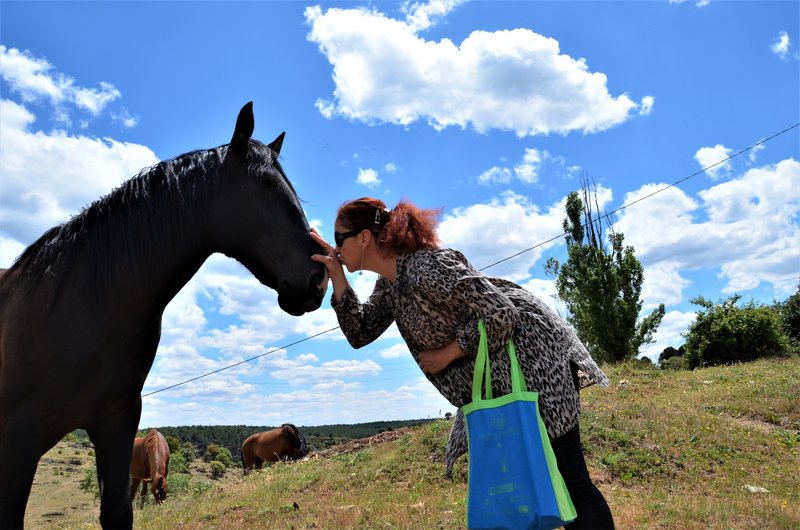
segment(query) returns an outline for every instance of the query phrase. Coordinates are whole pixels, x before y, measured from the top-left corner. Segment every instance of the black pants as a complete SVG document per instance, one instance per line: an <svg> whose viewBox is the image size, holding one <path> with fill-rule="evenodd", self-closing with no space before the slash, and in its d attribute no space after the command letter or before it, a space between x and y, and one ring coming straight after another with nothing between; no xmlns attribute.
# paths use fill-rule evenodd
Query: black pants
<svg viewBox="0 0 800 530"><path fill-rule="evenodd" d="M589 529L614 529L613 518L609 507L602 494L592 482L586 465L580 440L579 427L576 426L565 434L551 441L552 446L557 462L559 470L564 480L577 513L577 519L563 528L568 530Z"/></svg>

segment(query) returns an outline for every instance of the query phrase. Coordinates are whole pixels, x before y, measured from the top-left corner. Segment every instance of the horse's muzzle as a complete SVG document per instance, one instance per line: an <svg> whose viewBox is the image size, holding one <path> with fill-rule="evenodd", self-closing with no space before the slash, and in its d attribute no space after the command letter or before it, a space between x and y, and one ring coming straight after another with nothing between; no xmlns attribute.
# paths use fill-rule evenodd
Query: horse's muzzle
<svg viewBox="0 0 800 530"><path fill-rule="evenodd" d="M327 270L323 267L321 272L317 272L312 275L304 291L300 293L295 292L289 283L284 281L279 291L278 302L282 310L294 316L300 316L307 312L311 312L317 309L321 306L327 288L328 278Z"/></svg>

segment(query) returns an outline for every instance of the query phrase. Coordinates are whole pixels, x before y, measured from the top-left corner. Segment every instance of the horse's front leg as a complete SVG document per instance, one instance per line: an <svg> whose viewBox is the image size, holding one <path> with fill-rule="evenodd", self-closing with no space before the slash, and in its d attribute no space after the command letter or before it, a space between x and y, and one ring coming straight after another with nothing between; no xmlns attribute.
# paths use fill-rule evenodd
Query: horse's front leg
<svg viewBox="0 0 800 530"><path fill-rule="evenodd" d="M132 477L131 479L130 490L130 501L132 504L135 500L136 492L137 492L140 481L140 479Z"/></svg>
<svg viewBox="0 0 800 530"><path fill-rule="evenodd" d="M23 528L25 510L38 463L42 453L41 449L44 435L41 431L41 423L25 408L21 407L11 415L4 410L0 411L0 417L5 416L6 422L0 426L0 529Z"/></svg>
<svg viewBox="0 0 800 530"><path fill-rule="evenodd" d="M113 416L104 416L86 429L95 446L98 478L101 495L101 505L100 522L103 528L131 528L133 520L132 504L130 500L130 466L133 443L141 411L141 400L139 399Z"/></svg>
<svg viewBox="0 0 800 530"><path fill-rule="evenodd" d="M146 498L148 494L147 485L147 481L143 481L142 486L142 488L140 498L140 508L144 508Z"/></svg>

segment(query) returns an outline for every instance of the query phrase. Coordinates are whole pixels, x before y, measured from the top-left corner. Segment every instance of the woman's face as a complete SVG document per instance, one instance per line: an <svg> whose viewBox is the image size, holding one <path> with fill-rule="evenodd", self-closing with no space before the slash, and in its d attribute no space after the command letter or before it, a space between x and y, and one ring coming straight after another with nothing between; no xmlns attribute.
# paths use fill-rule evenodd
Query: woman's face
<svg viewBox="0 0 800 530"><path fill-rule="evenodd" d="M358 235L357 234L345 238L337 248L339 255L339 260L347 269L351 273L360 269L362 253L359 243ZM338 219L334 226L334 231L343 234L349 234L352 230L341 223Z"/></svg>

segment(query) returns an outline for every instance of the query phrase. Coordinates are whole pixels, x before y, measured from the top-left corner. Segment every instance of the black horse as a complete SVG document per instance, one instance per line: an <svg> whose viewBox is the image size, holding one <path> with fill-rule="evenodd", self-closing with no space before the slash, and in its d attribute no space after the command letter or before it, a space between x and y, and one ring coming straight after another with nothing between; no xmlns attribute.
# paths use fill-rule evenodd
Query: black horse
<svg viewBox="0 0 800 530"><path fill-rule="evenodd" d="M73 429L85 428L94 444L101 495L100 523L105 527L132 527L129 473L132 446L141 413L141 391L156 354L164 308L213 252L220 252L241 262L260 282L277 291L280 308L294 316L319 308L328 281L323 266L309 259L321 249L311 238L308 224L295 193L278 161L284 133L269 145L250 139L255 125L251 102L240 111L231 143L211 150L191 152L147 169L60 226L51 229L24 251L0 279L0 528L21 528L32 482L40 456Z"/></svg>

